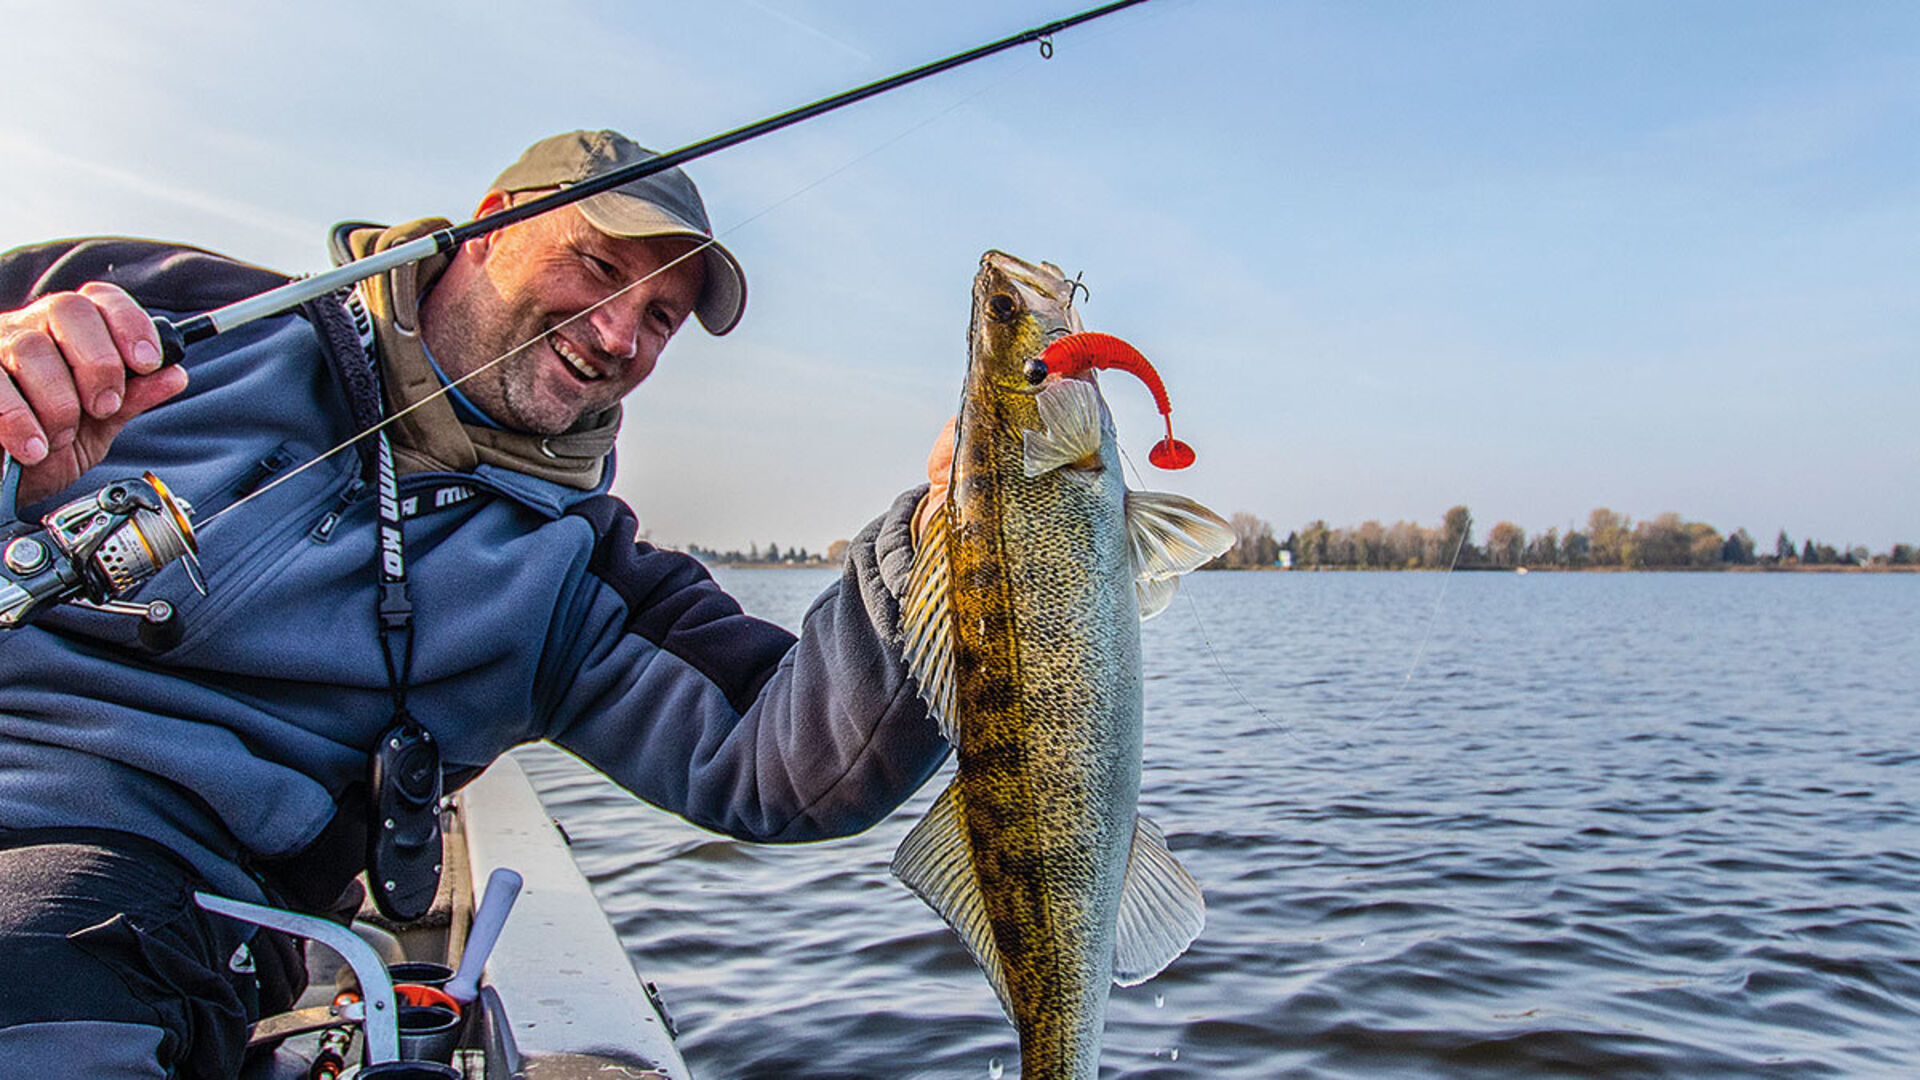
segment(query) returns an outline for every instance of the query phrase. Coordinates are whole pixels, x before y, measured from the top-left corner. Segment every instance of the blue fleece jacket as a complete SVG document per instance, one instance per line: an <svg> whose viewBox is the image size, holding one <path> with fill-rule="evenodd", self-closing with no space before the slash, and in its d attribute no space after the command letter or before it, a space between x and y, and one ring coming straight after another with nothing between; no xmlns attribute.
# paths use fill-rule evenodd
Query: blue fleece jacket
<svg viewBox="0 0 1920 1080"><path fill-rule="evenodd" d="M66 607L0 637L0 828L87 826L135 832L180 852L228 892L259 896L252 872L315 849L342 805L354 810L376 738L391 722L392 698L375 630L375 506L359 453L340 453L214 521L220 510L357 433L376 406L357 341L338 302L324 301L220 335L188 350L189 389L126 427L105 462L25 517L114 479L152 471L192 504L210 595L199 598L175 563L138 594L175 602L185 629L177 646L156 653L138 643L131 620ZM546 738L572 751L640 797L709 829L757 841L809 841L857 832L879 820L931 776L947 749L919 702L897 652L897 595L910 554L911 491L856 538L843 577L810 608L800 637L744 614L693 559L636 541L633 511L603 490L582 492L485 464L471 473L407 476L402 497L460 479L480 496L418 511L406 524L406 554L416 622L410 710L438 738L454 784L518 743ZM156 313L195 313L280 282L279 276L192 249L127 240L66 241L0 255L0 311L92 279L117 282ZM350 875L359 852L351 843L321 869Z"/></svg>

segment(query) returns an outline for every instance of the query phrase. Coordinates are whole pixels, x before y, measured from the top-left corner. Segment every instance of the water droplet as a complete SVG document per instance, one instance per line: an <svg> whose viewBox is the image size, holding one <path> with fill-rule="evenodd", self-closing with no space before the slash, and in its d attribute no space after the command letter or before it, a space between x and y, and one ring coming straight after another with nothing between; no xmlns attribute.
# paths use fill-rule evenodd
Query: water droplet
<svg viewBox="0 0 1920 1080"><path fill-rule="evenodd" d="M1162 993L1155 993L1153 998L1155 1007L1160 1008L1164 1007L1165 1001L1165 995Z"/></svg>
<svg viewBox="0 0 1920 1080"><path fill-rule="evenodd" d="M1004 1066L1000 1059L996 1057L991 1059L988 1064L988 1075L991 1080L1001 1080L1004 1073Z"/></svg>
<svg viewBox="0 0 1920 1080"><path fill-rule="evenodd" d="M1172 1061L1177 1061L1179 1057L1179 1049L1177 1047L1170 1049L1169 1058Z"/></svg>

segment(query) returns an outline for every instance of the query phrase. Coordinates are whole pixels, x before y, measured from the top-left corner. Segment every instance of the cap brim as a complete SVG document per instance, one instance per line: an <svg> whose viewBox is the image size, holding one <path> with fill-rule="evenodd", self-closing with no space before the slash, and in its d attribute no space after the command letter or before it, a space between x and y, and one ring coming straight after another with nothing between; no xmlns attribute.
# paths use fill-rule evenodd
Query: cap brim
<svg viewBox="0 0 1920 1080"><path fill-rule="evenodd" d="M598 230L613 236L633 238L684 237L704 244L701 253L705 266L705 284L694 311L705 330L716 336L727 334L742 318L746 296L745 274L733 254L702 230L653 203L615 190L595 195L578 204L582 213Z"/></svg>

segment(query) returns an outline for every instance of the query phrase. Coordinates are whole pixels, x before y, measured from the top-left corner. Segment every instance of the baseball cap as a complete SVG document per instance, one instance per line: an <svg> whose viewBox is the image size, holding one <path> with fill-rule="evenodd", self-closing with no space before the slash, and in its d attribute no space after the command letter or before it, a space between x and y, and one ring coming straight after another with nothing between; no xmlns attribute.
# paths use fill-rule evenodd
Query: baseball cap
<svg viewBox="0 0 1920 1080"><path fill-rule="evenodd" d="M681 236L711 242L713 232L696 186L680 168L672 168L597 194L576 204L590 223L607 235L640 238ZM565 187L660 155L611 130L570 132L537 141L493 182L493 188L511 193ZM735 256L715 241L701 250L706 270L704 287L694 309L707 332L722 336L738 325L747 295L744 274Z"/></svg>

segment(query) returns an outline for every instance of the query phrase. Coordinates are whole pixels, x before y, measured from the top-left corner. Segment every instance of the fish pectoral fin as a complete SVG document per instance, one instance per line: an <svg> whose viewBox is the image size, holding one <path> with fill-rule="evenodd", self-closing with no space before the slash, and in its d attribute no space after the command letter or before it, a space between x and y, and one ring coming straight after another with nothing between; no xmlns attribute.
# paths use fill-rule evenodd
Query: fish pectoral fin
<svg viewBox="0 0 1920 1080"><path fill-rule="evenodd" d="M1098 390L1093 384L1076 378L1065 378L1044 388L1034 398L1044 430L1024 432L1023 463L1025 477L1032 478L1065 466L1080 464L1092 457L1097 462L1102 443L1102 407Z"/></svg>
<svg viewBox="0 0 1920 1080"><path fill-rule="evenodd" d="M1146 620L1162 612L1171 602L1177 591L1179 579L1175 574L1157 578L1135 577L1134 584L1141 620Z"/></svg>
<svg viewBox="0 0 1920 1080"><path fill-rule="evenodd" d="M1163 492L1128 491L1124 499L1133 569L1138 578L1162 578L1188 573L1231 548L1236 540L1230 524L1191 498Z"/></svg>
<svg viewBox="0 0 1920 1080"><path fill-rule="evenodd" d="M1168 850L1162 829L1143 816L1138 816L1121 897L1115 942L1114 982L1124 986L1133 986L1156 975L1188 948L1205 924L1205 905L1199 886Z"/></svg>
<svg viewBox="0 0 1920 1080"><path fill-rule="evenodd" d="M891 865L891 871L949 924L985 973L1011 1021L1013 1014L1003 968L971 858L962 815L962 798L957 781L940 794L925 817L915 825L896 850Z"/></svg>
<svg viewBox="0 0 1920 1080"><path fill-rule="evenodd" d="M949 565L948 560L949 508L944 504L934 511L922 532L911 569L906 596L902 599L903 653L910 673L941 734L951 743L958 746L955 681L949 601Z"/></svg>

